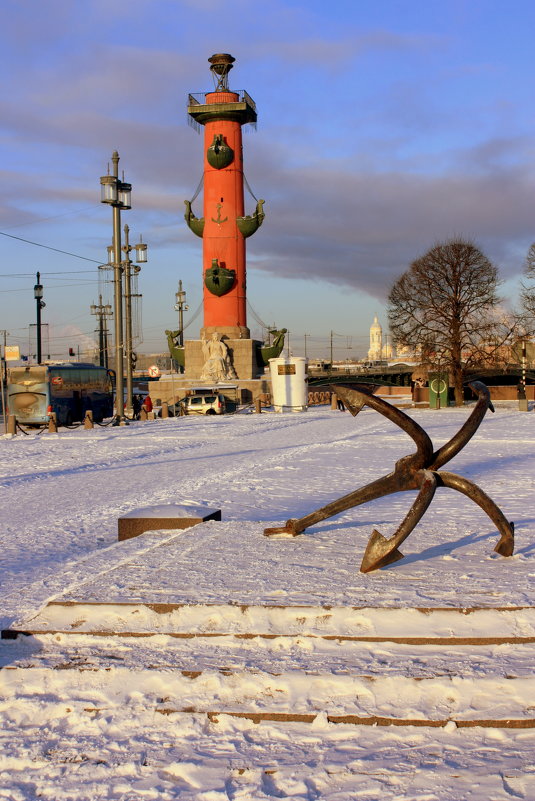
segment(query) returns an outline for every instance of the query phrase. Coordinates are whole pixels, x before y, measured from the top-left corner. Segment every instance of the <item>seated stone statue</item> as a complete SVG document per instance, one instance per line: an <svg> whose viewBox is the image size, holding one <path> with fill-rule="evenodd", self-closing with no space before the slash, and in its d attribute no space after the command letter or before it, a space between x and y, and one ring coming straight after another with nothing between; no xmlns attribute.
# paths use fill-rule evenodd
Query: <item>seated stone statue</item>
<svg viewBox="0 0 535 801"><path fill-rule="evenodd" d="M211 339L202 338L202 352L205 359L200 378L201 380L212 381L216 383L222 381L237 377L233 367L231 363L229 351L227 345L220 339L218 333L214 332Z"/></svg>

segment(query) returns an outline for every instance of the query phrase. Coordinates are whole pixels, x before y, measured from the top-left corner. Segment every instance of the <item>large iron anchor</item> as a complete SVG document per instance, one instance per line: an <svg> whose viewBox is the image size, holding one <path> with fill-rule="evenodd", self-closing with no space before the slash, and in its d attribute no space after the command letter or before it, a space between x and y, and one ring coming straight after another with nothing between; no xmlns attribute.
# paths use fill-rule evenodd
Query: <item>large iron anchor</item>
<svg viewBox="0 0 535 801"><path fill-rule="evenodd" d="M416 443L416 452L398 460L393 472L357 490L346 495L299 519L289 519L283 527L264 529L265 536L280 534L299 535L310 526L356 506L393 493L417 489L418 494L411 508L394 534L388 539L375 529L367 545L360 569L364 573L381 568L402 558L399 546L408 537L424 514L431 502L438 487L448 487L462 493L472 500L486 512L500 533L500 538L494 550L502 556L511 556L514 548L514 524L508 521L494 501L473 482L454 473L438 470L458 454L476 432L487 410L494 411L487 387L479 381L468 384L478 396L477 402L469 417L455 435L438 450L434 451L431 440L423 428L401 410L373 395L374 388L364 384L359 390L336 385L332 388L354 417L366 405L374 409L402 428Z"/></svg>

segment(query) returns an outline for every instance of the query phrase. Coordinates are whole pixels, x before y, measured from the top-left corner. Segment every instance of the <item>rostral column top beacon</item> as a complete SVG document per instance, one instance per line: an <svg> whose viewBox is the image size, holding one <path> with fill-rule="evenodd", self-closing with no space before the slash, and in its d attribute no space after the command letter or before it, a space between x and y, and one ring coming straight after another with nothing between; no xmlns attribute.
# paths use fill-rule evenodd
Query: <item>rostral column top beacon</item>
<svg viewBox="0 0 535 801"><path fill-rule="evenodd" d="M244 182L242 152L242 125L257 122L256 104L244 90L229 91L228 76L235 60L230 54L216 54L208 59L215 86L214 91L199 95L188 95L188 114L193 127L204 126L204 217L198 218L193 214L190 201L185 201L186 207L185 219L191 230L203 239L203 277L204 327L200 334L208 338L215 332L230 339L250 339L250 333L247 327L246 306L246 270L245 239L256 231L263 221L263 200L258 200L254 214L244 217Z"/></svg>

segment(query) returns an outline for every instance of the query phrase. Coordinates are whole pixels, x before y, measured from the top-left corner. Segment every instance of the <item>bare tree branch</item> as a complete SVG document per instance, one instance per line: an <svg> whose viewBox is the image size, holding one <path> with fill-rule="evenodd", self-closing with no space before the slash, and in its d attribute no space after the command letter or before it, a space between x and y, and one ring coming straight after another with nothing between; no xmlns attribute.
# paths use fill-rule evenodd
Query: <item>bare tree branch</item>
<svg viewBox="0 0 535 801"><path fill-rule="evenodd" d="M531 331L535 328L535 242L530 247L526 256L524 270L526 281L521 283L521 299L524 310L528 318Z"/></svg>

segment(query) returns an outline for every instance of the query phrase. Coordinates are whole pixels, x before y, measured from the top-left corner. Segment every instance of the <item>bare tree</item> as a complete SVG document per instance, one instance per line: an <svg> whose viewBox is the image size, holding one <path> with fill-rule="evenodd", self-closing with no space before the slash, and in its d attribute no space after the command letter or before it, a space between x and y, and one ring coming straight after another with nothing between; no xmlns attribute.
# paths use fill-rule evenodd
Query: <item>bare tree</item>
<svg viewBox="0 0 535 801"><path fill-rule="evenodd" d="M529 249L525 260L524 271L527 281L522 283L521 290L521 297L524 310L531 323L531 329L535 321L535 243L532 243Z"/></svg>
<svg viewBox="0 0 535 801"><path fill-rule="evenodd" d="M507 357L508 347L518 335L516 321L507 319L500 309L501 300L496 292L499 284L497 269L473 243L457 239L436 245L423 256L413 262L407 271L394 284L389 295L388 319L393 338L400 345L421 350L423 360L435 365L439 364L449 371L454 389L456 406L463 404L463 380L466 369L479 365L489 365Z"/></svg>

